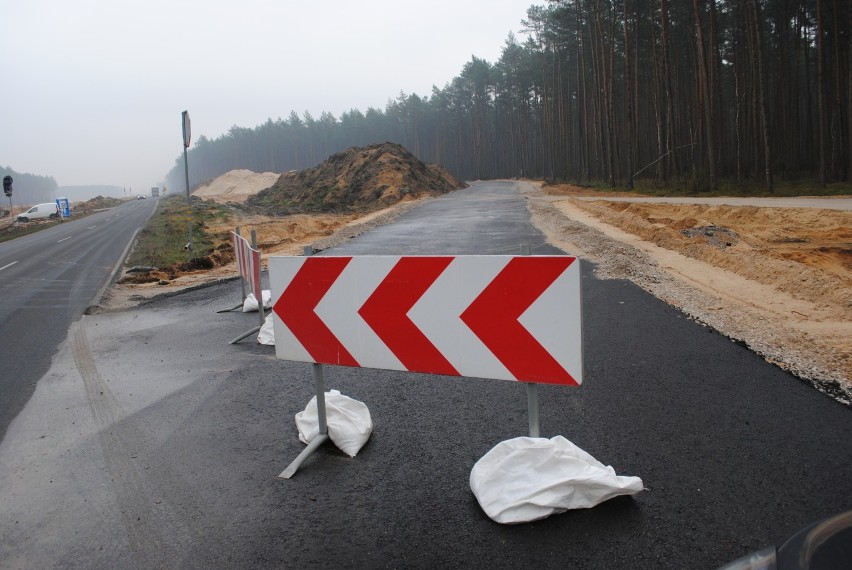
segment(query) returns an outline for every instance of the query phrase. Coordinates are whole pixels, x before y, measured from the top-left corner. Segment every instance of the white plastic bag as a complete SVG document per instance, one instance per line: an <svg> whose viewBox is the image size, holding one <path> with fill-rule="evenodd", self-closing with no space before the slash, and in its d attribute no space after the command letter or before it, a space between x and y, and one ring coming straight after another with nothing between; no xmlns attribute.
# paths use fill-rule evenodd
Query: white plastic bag
<svg viewBox="0 0 852 570"><path fill-rule="evenodd" d="M273 317L271 313L266 317L257 338L259 344L273 346L275 345L274 332Z"/></svg>
<svg viewBox="0 0 852 570"><path fill-rule="evenodd" d="M251 312L258 311L258 306L256 298L253 293L249 293L244 301L242 312ZM262 290L262 297L265 310L271 308L271 290Z"/></svg>
<svg viewBox="0 0 852 570"><path fill-rule="evenodd" d="M617 476L612 467L604 465L562 436L557 436L552 439L521 437L498 443L475 464L470 474L470 486L480 505L488 516L497 523L510 524L533 521L571 509L589 508L618 495L634 494L644 489L640 477Z"/></svg>
<svg viewBox="0 0 852 570"><path fill-rule="evenodd" d="M368 407L363 403L343 395L337 389L325 393L326 414L328 435L332 442L342 451L353 458L367 441L371 435L373 426ZM305 410L296 414L295 419L301 442L308 444L319 434L319 427L317 405L317 399L315 395L309 402Z"/></svg>

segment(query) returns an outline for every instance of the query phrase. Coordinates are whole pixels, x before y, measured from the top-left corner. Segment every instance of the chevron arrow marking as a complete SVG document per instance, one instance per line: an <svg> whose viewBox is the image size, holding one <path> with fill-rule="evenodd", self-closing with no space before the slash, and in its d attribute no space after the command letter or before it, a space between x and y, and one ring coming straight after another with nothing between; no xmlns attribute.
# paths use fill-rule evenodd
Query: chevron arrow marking
<svg viewBox="0 0 852 570"><path fill-rule="evenodd" d="M519 319L525 312L573 262L575 258L565 257L516 257L510 261L488 286L459 317L494 354L518 380L576 385L577 382L522 324Z"/></svg>
<svg viewBox="0 0 852 570"><path fill-rule="evenodd" d="M276 354L281 359L342 365L568 385L578 385L582 380L582 348L579 264L569 256L444 256L274 257L270 257L270 283L274 299Z"/></svg>
<svg viewBox="0 0 852 570"><path fill-rule="evenodd" d="M315 308L349 263L352 258L348 257L307 258L273 307L274 311L316 362L352 366L360 366L356 360L338 340L316 313Z"/></svg>
<svg viewBox="0 0 852 570"><path fill-rule="evenodd" d="M411 320L407 314L412 307L430 287L452 261L453 257L402 257L357 313L361 316L399 359L406 369L447 375L459 375L459 373L435 347L423 333Z"/></svg>

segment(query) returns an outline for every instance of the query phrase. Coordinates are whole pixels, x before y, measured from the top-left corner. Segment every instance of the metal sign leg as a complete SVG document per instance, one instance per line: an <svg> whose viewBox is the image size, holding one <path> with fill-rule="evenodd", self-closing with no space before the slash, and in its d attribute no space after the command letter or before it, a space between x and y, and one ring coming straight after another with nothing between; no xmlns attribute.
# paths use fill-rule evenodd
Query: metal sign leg
<svg viewBox="0 0 852 570"><path fill-rule="evenodd" d="M261 326L257 326L237 337L229 342L229 344L234 344L260 331L262 327Z"/></svg>
<svg viewBox="0 0 852 570"><path fill-rule="evenodd" d="M294 475L304 461L321 445L328 440L326 408L324 394L324 387L323 370L321 364L314 363L313 366L317 395L317 407L318 415L319 433L297 457L278 477L288 479Z"/></svg>
<svg viewBox="0 0 852 570"><path fill-rule="evenodd" d="M527 384L528 407L529 429L530 437L538 438L540 433L539 424L538 384L534 383ZM521 255L526 256L530 256L531 249L529 244L520 244Z"/></svg>
<svg viewBox="0 0 852 570"><path fill-rule="evenodd" d="M527 384L529 428L530 437L536 438L540 437L539 422L538 386L538 384L532 383Z"/></svg>

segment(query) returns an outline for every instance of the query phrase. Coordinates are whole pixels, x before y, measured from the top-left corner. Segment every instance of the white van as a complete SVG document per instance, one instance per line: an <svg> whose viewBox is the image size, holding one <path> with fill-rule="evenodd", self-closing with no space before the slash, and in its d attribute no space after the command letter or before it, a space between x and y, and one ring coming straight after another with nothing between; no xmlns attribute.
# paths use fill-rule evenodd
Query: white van
<svg viewBox="0 0 852 570"><path fill-rule="evenodd" d="M44 203L35 205L25 212L17 216L17 220L21 222L27 222L32 219L45 218L55 219L59 218L59 211L56 202Z"/></svg>

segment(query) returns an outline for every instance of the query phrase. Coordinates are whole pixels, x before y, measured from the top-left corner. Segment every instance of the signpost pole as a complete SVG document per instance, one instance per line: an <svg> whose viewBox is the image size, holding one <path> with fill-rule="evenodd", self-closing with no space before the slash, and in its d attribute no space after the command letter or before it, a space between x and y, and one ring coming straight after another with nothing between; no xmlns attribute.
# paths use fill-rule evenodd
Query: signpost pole
<svg viewBox="0 0 852 570"><path fill-rule="evenodd" d="M188 155L187 150L190 144L191 132L190 119L187 111L182 111L182 121L184 152L185 176L187 204L188 208L188 242L187 246L188 252L188 260L191 261L193 254L192 229L192 214L190 196L190 192L188 168Z"/></svg>
<svg viewBox="0 0 852 570"><path fill-rule="evenodd" d="M528 413L529 432L530 436L536 438L540 436L539 417L539 410L538 387L538 383L527 383ZM521 255L525 256L529 256L531 252L529 244L521 244Z"/></svg>
<svg viewBox="0 0 852 570"><path fill-rule="evenodd" d="M240 273L241 293L241 306L245 302L246 296L245 280ZM237 236L240 236L240 228L238 225L235 232ZM239 274L239 267L238 272Z"/></svg>
<svg viewBox="0 0 852 570"><path fill-rule="evenodd" d="M324 378L322 364L316 363L312 364L315 380L315 384L317 392L318 422L320 435L327 435L327 423L326 408L324 394Z"/></svg>
<svg viewBox="0 0 852 570"><path fill-rule="evenodd" d="M294 475L304 461L321 445L329 439L328 433L325 401L324 394L324 381L322 364L316 363L312 364L314 375L317 394L317 408L319 433L297 457L279 476L279 478L289 479Z"/></svg>
<svg viewBox="0 0 852 570"><path fill-rule="evenodd" d="M328 434L327 423L326 404L324 394L324 380L322 364L316 363L312 363L313 370L317 395L317 409L319 433L316 437L278 477L288 479L293 476L303 462L323 443L329 439ZM312 245L308 245L303 248L303 255L306 257L313 255L314 251Z"/></svg>
<svg viewBox="0 0 852 570"><path fill-rule="evenodd" d="M259 324L261 328L264 326L266 317L263 299L263 290L260 284L260 272L261 274L260 258L258 258L258 266L257 270L258 280L258 286L260 295L260 299L256 299L258 304ZM251 229L251 248L257 250L257 242L256 229Z"/></svg>
<svg viewBox="0 0 852 570"><path fill-rule="evenodd" d="M4 176L3 180L4 194L9 198L10 206L9 215L14 219L12 200L13 188L13 178L10 175Z"/></svg>

